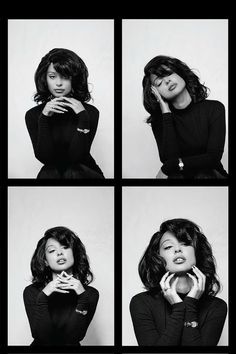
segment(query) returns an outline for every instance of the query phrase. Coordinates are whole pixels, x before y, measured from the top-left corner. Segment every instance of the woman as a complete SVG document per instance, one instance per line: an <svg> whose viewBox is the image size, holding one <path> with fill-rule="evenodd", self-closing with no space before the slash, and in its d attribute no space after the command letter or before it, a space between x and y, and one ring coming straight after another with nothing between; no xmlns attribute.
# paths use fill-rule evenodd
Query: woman
<svg viewBox="0 0 236 354"><path fill-rule="evenodd" d="M130 309L136 337L139 345L154 346L216 346L221 335L227 312L227 305L222 299L215 297L220 289L220 284L216 276L215 263L211 247L206 238L195 223L185 219L173 219L162 223L159 231L154 234L139 264L139 275L147 290L133 297L130 304Z"/></svg>
<svg viewBox="0 0 236 354"><path fill-rule="evenodd" d="M74 232L65 227L55 227L46 231L43 238L40 239L31 261L32 280L32 284L26 287L23 293L26 312L28 317L32 335L34 339L32 346L45 345L80 345L80 341L84 338L88 327L94 315L99 297L99 292L94 288L87 285L93 280L93 275L90 269L88 259L84 245Z"/></svg>
<svg viewBox="0 0 236 354"><path fill-rule="evenodd" d="M160 55L155 57L147 63L144 69L143 88L143 101L145 109L151 114L147 121L151 124L152 130L158 147L160 159L163 165L155 178L187 178L191 179L200 178L225 178L228 176L222 165L221 160L223 154L224 148L226 130L225 123L225 109L222 103L212 100L206 100L208 93L207 87L200 83L198 76L183 62L175 58Z"/></svg>
<svg viewBox="0 0 236 354"><path fill-rule="evenodd" d="M36 178L76 179L85 178L104 178L103 173L90 154L90 150L97 128L99 115L99 111L93 106L87 103L91 98L88 88L87 77L88 79L88 71L86 65L78 55L67 49L55 48L43 57L35 73L35 81L37 92L34 97L35 102L39 105L27 111L25 119L26 123L33 147L36 158L44 165Z"/></svg>

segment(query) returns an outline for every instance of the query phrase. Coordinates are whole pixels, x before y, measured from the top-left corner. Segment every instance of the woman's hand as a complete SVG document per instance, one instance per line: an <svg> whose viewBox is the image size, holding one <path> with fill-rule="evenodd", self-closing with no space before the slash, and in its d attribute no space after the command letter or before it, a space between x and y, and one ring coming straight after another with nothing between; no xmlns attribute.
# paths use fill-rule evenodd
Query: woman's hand
<svg viewBox="0 0 236 354"><path fill-rule="evenodd" d="M160 282L160 284L164 298L172 305L176 303L182 302L182 300L179 296L176 291L176 286L179 278L177 276L176 278L173 282L171 286L170 284L170 280L174 277L175 273L169 275L169 271L166 273L165 273Z"/></svg>
<svg viewBox="0 0 236 354"><path fill-rule="evenodd" d="M160 169L157 175L156 176L157 179L166 179L169 177L167 175L163 173L161 169Z"/></svg>
<svg viewBox="0 0 236 354"><path fill-rule="evenodd" d="M75 291L77 295L79 295L85 291L85 290L81 282L77 279L72 276L74 275L69 275L65 272L62 273L65 273L57 276L58 278L61 282L60 289L67 290L73 290Z"/></svg>
<svg viewBox="0 0 236 354"><path fill-rule="evenodd" d="M169 106L168 102L164 100L158 91L156 87L152 85L151 87L151 91L155 97L160 106L162 113L169 113L171 112Z"/></svg>
<svg viewBox="0 0 236 354"><path fill-rule="evenodd" d="M202 295L204 293L206 280L206 276L195 266L193 266L192 269L196 276L194 276L189 273L187 273L190 278L192 279L193 283L193 285L187 296L197 299L199 299Z"/></svg>
<svg viewBox="0 0 236 354"><path fill-rule="evenodd" d="M62 281L58 278L56 279L55 279L48 283L46 286L42 291L48 296L50 296L53 292L66 293L70 292L62 289L61 288Z"/></svg>
<svg viewBox="0 0 236 354"><path fill-rule="evenodd" d="M62 98L60 97L56 98L55 98L48 102L47 103L44 108L42 112L45 116L51 116L55 113L64 113L68 111L65 107L64 109L65 104L62 100Z"/></svg>
<svg viewBox="0 0 236 354"><path fill-rule="evenodd" d="M63 97L64 102L63 102L65 106L68 106L69 107L77 114L82 111L85 110L85 109L82 103L78 100L74 98L68 97L64 96L66 97Z"/></svg>

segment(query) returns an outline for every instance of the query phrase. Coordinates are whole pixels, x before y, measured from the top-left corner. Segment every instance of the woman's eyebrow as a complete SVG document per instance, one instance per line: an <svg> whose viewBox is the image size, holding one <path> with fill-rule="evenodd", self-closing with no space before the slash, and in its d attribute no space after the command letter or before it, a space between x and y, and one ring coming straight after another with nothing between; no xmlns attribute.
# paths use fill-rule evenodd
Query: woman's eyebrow
<svg viewBox="0 0 236 354"><path fill-rule="evenodd" d="M172 242L172 240L171 239L167 239L163 241L160 245L161 247L165 242L169 241Z"/></svg>
<svg viewBox="0 0 236 354"><path fill-rule="evenodd" d="M55 247L55 245L49 245L45 248L48 249L50 247Z"/></svg>

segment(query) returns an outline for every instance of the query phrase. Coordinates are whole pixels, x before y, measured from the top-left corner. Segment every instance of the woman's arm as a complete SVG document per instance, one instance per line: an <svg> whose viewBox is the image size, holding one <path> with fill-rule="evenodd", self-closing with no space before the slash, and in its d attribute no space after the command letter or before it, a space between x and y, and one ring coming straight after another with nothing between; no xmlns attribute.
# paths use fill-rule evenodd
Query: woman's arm
<svg viewBox="0 0 236 354"><path fill-rule="evenodd" d="M89 154L92 143L96 133L98 124L99 116L99 111L94 107L88 111L89 110L84 110L75 115L76 123L76 128L72 137L71 143L69 149L69 160L72 162L76 162L83 161Z"/></svg>
<svg viewBox="0 0 236 354"><path fill-rule="evenodd" d="M88 327L94 315L98 301L99 297L99 292L94 288L90 287L82 293L77 297L77 305L72 314L65 328L65 332L64 336L68 344L77 342L82 340L86 333Z"/></svg>
<svg viewBox="0 0 236 354"><path fill-rule="evenodd" d="M54 162L55 156L54 146L52 140L51 133L49 127L49 119L51 118L46 116L41 113L37 113L31 110L26 113L25 119L27 128L30 136L34 151L35 156L40 162L44 164L49 164Z"/></svg>
<svg viewBox="0 0 236 354"><path fill-rule="evenodd" d="M156 307L158 303L147 304L149 303L139 298L141 297L134 296L131 301L130 306L130 310L134 328L135 333L137 341L140 346L176 346L180 345L184 321L185 306L183 302L176 303L171 306L172 311L170 315L165 319L162 314L164 303L161 303L159 309ZM155 322L154 318L157 318L158 326Z"/></svg>
<svg viewBox="0 0 236 354"><path fill-rule="evenodd" d="M53 325L49 314L48 305L48 297L43 292L31 287L27 287L24 291L23 295L25 307L31 329L32 337L38 340L42 344L51 344L53 337Z"/></svg>
<svg viewBox="0 0 236 354"><path fill-rule="evenodd" d="M223 300L214 298L214 301L205 308L200 308L202 302L196 299L187 296L184 300L186 310L185 315L185 323L189 325L184 326L181 345L186 346L216 346L220 338L223 328L226 316L227 310L227 305ZM189 324L195 321L198 325L195 327L190 326ZM204 320L201 323L201 318Z"/></svg>
<svg viewBox="0 0 236 354"><path fill-rule="evenodd" d="M163 116L158 118L159 122L153 118L152 125L152 129L158 148L160 159L163 164L167 161L173 159L177 159L180 157L180 153L174 123L174 113L165 113L161 115Z"/></svg>
<svg viewBox="0 0 236 354"><path fill-rule="evenodd" d="M223 154L224 148L226 128L225 123L225 109L223 105L219 103L216 109L210 114L208 127L204 129L208 129L208 137L206 151L205 153L188 156L178 156L170 158L165 160L162 167L162 171L166 174L170 174L174 173L179 172L178 157L182 158L184 165L184 172L188 172L192 170L215 169L220 162Z"/></svg>

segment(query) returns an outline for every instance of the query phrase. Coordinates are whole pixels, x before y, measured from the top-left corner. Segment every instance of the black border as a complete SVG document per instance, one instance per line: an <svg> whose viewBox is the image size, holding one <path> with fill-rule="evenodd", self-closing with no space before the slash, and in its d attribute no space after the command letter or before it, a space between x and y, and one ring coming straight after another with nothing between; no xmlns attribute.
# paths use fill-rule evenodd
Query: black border
<svg viewBox="0 0 236 354"><path fill-rule="evenodd" d="M1 79L0 130L0 211L4 225L0 245L0 269L1 273L0 308L0 352L5 353L69 353L152 353L231 353L235 351L233 340L232 323L233 319L232 308L232 290L230 286L234 276L230 266L232 262L230 252L228 261L229 277L229 301L228 305L229 327L229 345L217 347L153 347L123 346L122 341L122 187L133 186L147 187L154 186L162 187L177 186L185 187L192 186L196 187L205 186L228 186L229 204L229 229L228 238L229 250L232 246L231 235L233 231L231 227L231 206L234 201L233 196L233 175L232 171L233 163L233 128L231 122L232 117L229 104L228 141L229 179L213 181L190 181L168 180L168 185L165 180L145 179L122 179L122 75L122 19L162 19L160 13L165 15L165 10L158 11L157 3L157 11L149 8L149 13L145 15L145 9L141 9L141 15L134 15L133 9L124 11L118 6L118 10L112 9L109 16L103 15L91 16L91 8L88 16L83 17L79 8L77 10L79 16L75 18L70 16L74 12L73 8L64 9L63 16L54 17L54 11L43 11L43 16L35 15L27 17L25 13L20 17L21 10L15 7L9 15L0 19L0 32L1 48L0 59ZM7 335L7 298L7 264L8 206L8 189L12 186L45 186L49 187L60 186L114 186L115 206L115 241L114 245L115 261L115 313L114 346L53 347L46 347L38 348L26 346L9 346ZM8 65L7 28L8 19L78 19L109 19L114 20L114 37L115 41L114 54L115 87L114 116L114 139L115 143L114 158L114 178L96 181L67 182L63 181L42 181L31 179L8 179L8 164L7 159L8 153L7 96L7 89L8 85L7 70ZM207 15L206 9L195 4L189 4L196 15L195 19L227 19L229 24L229 73L232 72L231 68L232 20L229 15L230 9L220 7L220 15L215 16L210 8ZM166 16L171 19L194 19L191 12L191 16L171 16ZM229 74L229 103L231 94L231 78ZM201 15L197 17L197 9ZM177 7L183 5L178 2ZM202 18L203 11L206 17ZM172 5L165 4L167 8Z"/></svg>

